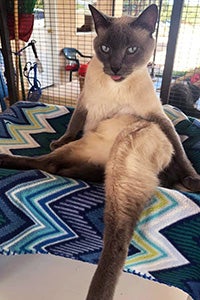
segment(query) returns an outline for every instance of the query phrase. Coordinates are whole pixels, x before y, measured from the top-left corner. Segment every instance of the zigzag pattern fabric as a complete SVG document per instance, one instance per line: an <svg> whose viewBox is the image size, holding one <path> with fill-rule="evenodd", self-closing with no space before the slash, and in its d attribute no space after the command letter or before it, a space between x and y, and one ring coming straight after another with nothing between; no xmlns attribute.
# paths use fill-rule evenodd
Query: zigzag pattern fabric
<svg viewBox="0 0 200 300"><path fill-rule="evenodd" d="M0 169L0 253L6 255L39 253L44 254L52 254L97 264L102 249L104 197L104 189L102 184L96 184L53 175L39 170L21 171ZM130 245L124 271L180 288L192 296L196 300L200 300L200 232L199 228L200 220L200 194L186 193L159 187L149 204L143 212L139 221ZM49 152L49 144L51 140L58 138L58 133L62 135L72 114L73 109L59 106L38 103L18 102L7 111L0 115L0 152L22 155L38 155Z"/></svg>

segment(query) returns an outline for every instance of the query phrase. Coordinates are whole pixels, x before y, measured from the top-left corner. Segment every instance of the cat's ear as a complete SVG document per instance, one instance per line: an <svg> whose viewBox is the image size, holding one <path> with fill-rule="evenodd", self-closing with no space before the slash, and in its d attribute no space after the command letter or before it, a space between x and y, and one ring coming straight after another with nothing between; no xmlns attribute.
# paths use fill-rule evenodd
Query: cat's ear
<svg viewBox="0 0 200 300"><path fill-rule="evenodd" d="M132 24L132 25L137 26L143 27L144 28L152 33L155 31L155 28L158 17L158 9L157 5L153 4L149 6L139 15L139 16Z"/></svg>
<svg viewBox="0 0 200 300"><path fill-rule="evenodd" d="M98 34L101 29L106 29L110 26L111 22L110 21L110 17L107 16L96 9L96 8L89 4L90 5L88 5L92 15L94 22L96 33Z"/></svg>

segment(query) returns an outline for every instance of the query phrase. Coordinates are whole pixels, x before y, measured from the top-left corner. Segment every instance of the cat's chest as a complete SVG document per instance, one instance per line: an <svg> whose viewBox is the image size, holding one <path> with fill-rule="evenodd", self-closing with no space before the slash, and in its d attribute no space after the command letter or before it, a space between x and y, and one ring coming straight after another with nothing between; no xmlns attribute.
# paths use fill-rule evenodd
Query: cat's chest
<svg viewBox="0 0 200 300"><path fill-rule="evenodd" d="M119 89L117 94L116 90L111 89L113 88L101 88L99 85L98 90L96 89L91 90L90 88L90 93L87 94L85 98L86 100L84 104L88 112L84 130L86 131L90 130L95 129L98 124L101 120L109 118L119 112L120 111L118 110L123 108L124 113L128 113L130 110L129 104L124 101L119 95Z"/></svg>
<svg viewBox="0 0 200 300"><path fill-rule="evenodd" d="M116 89L109 88L100 89L96 90L90 92L86 99L85 105L88 113L85 125L84 131L95 129L98 124L101 120L113 117L116 114L130 114L128 113L136 114L140 114L139 109L137 104L134 104L136 96L132 92L130 95L128 91L123 91L118 88Z"/></svg>
<svg viewBox="0 0 200 300"><path fill-rule="evenodd" d="M133 114L137 115L144 116L153 111L159 109L159 102L148 76L144 72L143 76L140 76L141 80L137 79L137 83L135 79L133 79L137 76L130 77L129 80L124 80L123 82L117 83L112 80L106 76L101 71L100 76L92 76L86 81L84 97L83 104L86 108L88 112L86 121L84 131L95 129L100 121L104 119L113 117L116 114Z"/></svg>

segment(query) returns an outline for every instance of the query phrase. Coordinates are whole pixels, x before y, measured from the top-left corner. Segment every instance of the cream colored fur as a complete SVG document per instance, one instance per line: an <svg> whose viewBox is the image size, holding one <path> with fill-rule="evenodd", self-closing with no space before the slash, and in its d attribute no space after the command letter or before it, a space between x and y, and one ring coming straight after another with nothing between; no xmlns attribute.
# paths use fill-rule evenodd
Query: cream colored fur
<svg viewBox="0 0 200 300"><path fill-rule="evenodd" d="M131 127L131 132L139 131L143 132L143 130L148 131L148 138L150 142L146 143L149 146L145 146L143 134L139 137L139 132L137 135L137 139L131 143L132 145L129 151L132 152L132 156L137 157L138 153L143 154L143 162L145 166L150 165L156 165L161 171L170 161L165 162L165 157L171 157L172 149L173 149L168 139L158 126L158 125L147 121L129 114L116 114L113 118L104 120L99 123L95 131L87 131L81 139L70 143L61 147L54 151L54 155L60 156L64 153L68 153L69 147L74 157L78 157L80 161L86 161L93 164L105 166L109 158L111 149L118 135L122 132L129 132ZM133 162L129 161L128 168L137 169L137 165ZM157 157L153 151L157 147L157 152L162 153Z"/></svg>
<svg viewBox="0 0 200 300"><path fill-rule="evenodd" d="M103 119L111 117L116 114L134 114L140 116L145 117L151 113L156 113L161 114L165 117L160 100L158 98L155 93L153 85L146 66L140 69L135 71L123 81L116 84L110 77L103 72L103 64L94 56L89 65L85 82L83 94L81 101L88 111L87 117L84 129L85 132L96 128L97 124Z"/></svg>
<svg viewBox="0 0 200 300"><path fill-rule="evenodd" d="M153 194L158 183L158 173L162 170L169 164L173 153L173 148L169 140L156 123L149 122L145 120L135 120L132 124L122 131L117 137L111 150L109 159L106 165L106 178L105 182L106 190L106 201L104 213L105 230L104 231L104 246L98 266L92 280L86 300L113 300L115 287L126 258L129 244L137 221L143 209Z"/></svg>

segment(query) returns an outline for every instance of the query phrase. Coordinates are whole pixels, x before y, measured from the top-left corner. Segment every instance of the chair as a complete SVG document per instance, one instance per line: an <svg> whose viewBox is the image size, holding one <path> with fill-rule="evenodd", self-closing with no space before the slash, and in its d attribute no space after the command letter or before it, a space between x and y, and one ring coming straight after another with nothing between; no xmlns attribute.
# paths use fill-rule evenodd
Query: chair
<svg viewBox="0 0 200 300"><path fill-rule="evenodd" d="M73 72L77 72L78 71L80 67L80 63L78 57L79 56L85 58L92 58L92 56L84 55L81 52L74 48L72 48L66 47L62 49L62 52L67 60L67 63L65 67L65 70L70 72L70 73L69 81L71 82L72 80L72 76Z"/></svg>

